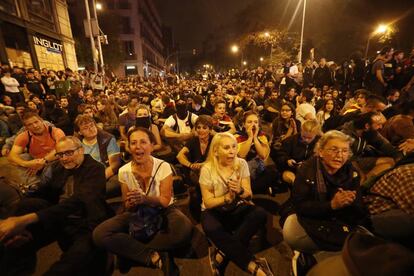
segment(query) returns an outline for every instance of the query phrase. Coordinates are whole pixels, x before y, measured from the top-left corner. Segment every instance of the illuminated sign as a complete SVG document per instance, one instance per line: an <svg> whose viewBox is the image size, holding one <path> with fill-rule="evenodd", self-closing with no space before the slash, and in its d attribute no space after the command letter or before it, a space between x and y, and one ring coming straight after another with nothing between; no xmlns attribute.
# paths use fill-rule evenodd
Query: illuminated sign
<svg viewBox="0 0 414 276"><path fill-rule="evenodd" d="M34 44L37 45L44 47L48 50L47 51L58 53L62 53L63 49L63 45L55 42L52 42L46 39L37 37L38 36L33 36Z"/></svg>

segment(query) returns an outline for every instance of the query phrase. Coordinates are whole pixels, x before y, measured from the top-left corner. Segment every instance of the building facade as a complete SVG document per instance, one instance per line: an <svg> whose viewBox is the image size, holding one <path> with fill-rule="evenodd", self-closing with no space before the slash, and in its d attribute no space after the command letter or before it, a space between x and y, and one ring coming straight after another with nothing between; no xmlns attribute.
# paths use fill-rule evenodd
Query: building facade
<svg viewBox="0 0 414 276"><path fill-rule="evenodd" d="M120 66L115 71L118 76L136 75L145 76L149 76L157 74L164 70L163 42L162 33L162 23L156 7L152 0L106 0L104 8L116 12L121 18L121 32L119 37L123 48L124 58Z"/></svg>
<svg viewBox="0 0 414 276"><path fill-rule="evenodd" d="M63 70L68 67L74 70L78 70L75 48L68 12L66 0L0 0L0 59L2 63L7 63L11 66L18 66L24 68L35 68L40 69L44 68L56 70Z"/></svg>

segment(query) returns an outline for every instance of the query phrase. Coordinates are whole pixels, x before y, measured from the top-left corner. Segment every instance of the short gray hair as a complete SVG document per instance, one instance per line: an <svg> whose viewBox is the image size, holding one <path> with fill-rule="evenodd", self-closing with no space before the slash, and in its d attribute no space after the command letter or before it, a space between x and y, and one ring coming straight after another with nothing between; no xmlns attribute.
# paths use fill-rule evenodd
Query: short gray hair
<svg viewBox="0 0 414 276"><path fill-rule="evenodd" d="M348 135L342 132L335 130L330 130L322 135L318 141L315 147L315 151L316 153L323 149L328 142L333 139L337 139L342 141L348 143L350 147L354 141L354 139Z"/></svg>
<svg viewBox="0 0 414 276"><path fill-rule="evenodd" d="M82 143L81 142L77 137L73 136L65 136L61 138L60 138L56 144L56 145L62 142L71 141L73 145L74 145L79 148L80 147L82 147Z"/></svg>

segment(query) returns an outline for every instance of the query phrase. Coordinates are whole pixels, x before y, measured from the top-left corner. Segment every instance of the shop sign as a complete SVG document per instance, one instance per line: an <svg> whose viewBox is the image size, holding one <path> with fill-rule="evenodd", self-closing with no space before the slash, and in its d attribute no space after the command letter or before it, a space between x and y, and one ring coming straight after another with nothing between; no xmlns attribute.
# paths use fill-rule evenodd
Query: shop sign
<svg viewBox="0 0 414 276"><path fill-rule="evenodd" d="M62 53L63 49L63 45L55 42L52 42L44 38L40 38L36 36L33 36L35 46L36 45L38 45L47 48L47 51L58 53Z"/></svg>

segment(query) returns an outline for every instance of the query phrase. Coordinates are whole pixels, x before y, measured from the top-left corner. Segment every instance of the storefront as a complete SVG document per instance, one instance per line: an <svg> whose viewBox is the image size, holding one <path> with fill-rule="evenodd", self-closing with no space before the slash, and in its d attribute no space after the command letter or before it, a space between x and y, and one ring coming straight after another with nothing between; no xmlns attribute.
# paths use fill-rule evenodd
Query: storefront
<svg viewBox="0 0 414 276"><path fill-rule="evenodd" d="M1 25L1 33L3 38L4 44L5 55L10 66L18 66L24 68L32 68L34 63L31 54L27 33L25 29L16 25L5 22Z"/></svg>
<svg viewBox="0 0 414 276"><path fill-rule="evenodd" d="M44 68L56 70L64 70L65 66L63 56L63 46L60 41L47 37L43 36L39 34L34 34L36 35L32 35L33 42L38 62L40 68Z"/></svg>

